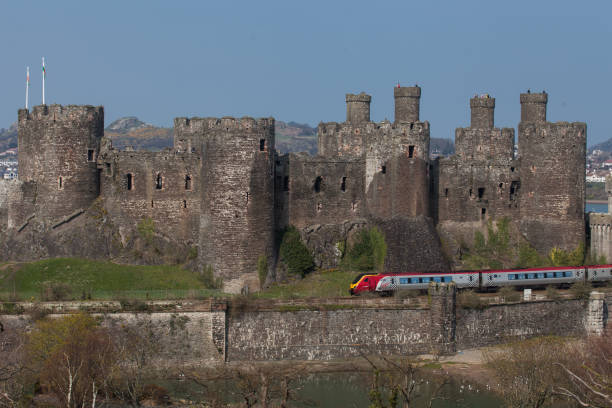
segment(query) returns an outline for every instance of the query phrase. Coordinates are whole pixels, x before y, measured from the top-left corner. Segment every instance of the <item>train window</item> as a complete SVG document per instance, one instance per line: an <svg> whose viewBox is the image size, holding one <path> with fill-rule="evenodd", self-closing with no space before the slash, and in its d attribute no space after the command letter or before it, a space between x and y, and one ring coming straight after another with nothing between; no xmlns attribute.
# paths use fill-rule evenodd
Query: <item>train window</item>
<svg viewBox="0 0 612 408"><path fill-rule="evenodd" d="M552 278L554 277L554 273L551 272L547 272L546 274L546 278Z"/></svg>
<svg viewBox="0 0 612 408"><path fill-rule="evenodd" d="M540 279L544 278L544 273L537 273L537 278Z"/></svg>
<svg viewBox="0 0 612 408"><path fill-rule="evenodd" d="M438 283L442 282L441 277L435 277L434 276L433 281Z"/></svg>
<svg viewBox="0 0 612 408"><path fill-rule="evenodd" d="M564 273L564 276L567 277L572 277L573 275L574 274L570 271L568 271Z"/></svg>
<svg viewBox="0 0 612 408"><path fill-rule="evenodd" d="M535 278L535 274L534 273L530 273L528 274L527 275L527 279L533 279Z"/></svg>
<svg viewBox="0 0 612 408"><path fill-rule="evenodd" d="M408 278L399 278L399 283L402 284L408 284Z"/></svg>
<svg viewBox="0 0 612 408"><path fill-rule="evenodd" d="M515 280L516 275L514 274L508 274L508 280Z"/></svg>
<svg viewBox="0 0 612 408"><path fill-rule="evenodd" d="M370 279L366 278L365 277L364 282L369 282L369 280Z"/></svg>
<svg viewBox="0 0 612 408"><path fill-rule="evenodd" d="M525 279L525 274L518 274L517 277L517 279Z"/></svg>
<svg viewBox="0 0 612 408"><path fill-rule="evenodd" d="M443 281L449 283L447 282L452 282L452 277L450 276L445 276L443 279Z"/></svg>
<svg viewBox="0 0 612 408"><path fill-rule="evenodd" d="M556 278L563 277L563 272L554 272L554 277Z"/></svg>
<svg viewBox="0 0 612 408"><path fill-rule="evenodd" d="M410 278L410 282L413 283L419 283L419 278Z"/></svg>
<svg viewBox="0 0 612 408"><path fill-rule="evenodd" d="M473 276L470 275L469 278L470 281L473 281Z"/></svg>

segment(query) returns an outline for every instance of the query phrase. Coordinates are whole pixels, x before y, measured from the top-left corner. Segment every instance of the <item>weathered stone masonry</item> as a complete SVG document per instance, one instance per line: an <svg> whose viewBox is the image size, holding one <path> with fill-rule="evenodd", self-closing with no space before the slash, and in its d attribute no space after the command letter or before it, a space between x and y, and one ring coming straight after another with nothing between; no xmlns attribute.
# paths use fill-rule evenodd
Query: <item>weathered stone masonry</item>
<svg viewBox="0 0 612 408"><path fill-rule="evenodd" d="M469 348L494 345L514 340L546 335L567 336L599 335L610 323L608 311L612 297L593 292L589 301L568 300L531 302L495 305L479 310L455 308L455 287L440 285L430 288L430 306L391 304L388 299L375 305L358 305L362 300L350 300L355 303L351 309L348 304L338 310L326 310L325 305L309 303L303 310L281 311L288 306L295 310L295 305L278 305L264 311L245 310L239 313L228 311L224 302L214 301L189 311L182 310L140 313L130 313L119 310L99 314L103 325L118 327L133 327L159 345L158 361L159 365L199 365L232 361L303 360L327 360L357 357L364 353L379 353L385 355L448 354ZM0 344L10 344L9 338L19 329L28 327L31 323L27 315L3 315L0 310L0 319L5 329L0 335ZM193 309L193 305L185 304L180 309ZM318 306L321 310L311 310Z"/></svg>
<svg viewBox="0 0 612 408"><path fill-rule="evenodd" d="M294 154L279 156L275 150L274 118L176 118L173 148L158 152L116 150L103 135L103 107L45 105L18 111L20 179L16 182L0 182L0 252L5 259L26 260L60 256L77 256L137 263L182 263L187 260L194 270L210 265L231 291L258 287L257 260L265 256L269 267L268 281L274 280L277 255L275 233L289 225L295 225L315 257L316 265L323 268L337 267L341 254L339 247L345 247L360 229L377 226L384 232L388 246L386 271L447 271L458 258L460 245L472 243L475 230L485 230L488 221L508 217L524 239L544 254L554 247L573 249L585 241L584 199L585 185L586 124L546 121L547 93L521 94L521 121L518 128L518 157L514 155L515 129L494 127L495 99L485 94L471 99L471 126L456 129L456 154L447 158L429 160L430 123L419 118L421 87L394 87L395 121L372 122L370 116L371 97L364 93L346 95L347 113L345 122L320 123L318 127L318 155ZM600 220L591 229L603 229L604 233L590 234L597 246L604 247L607 222Z"/></svg>

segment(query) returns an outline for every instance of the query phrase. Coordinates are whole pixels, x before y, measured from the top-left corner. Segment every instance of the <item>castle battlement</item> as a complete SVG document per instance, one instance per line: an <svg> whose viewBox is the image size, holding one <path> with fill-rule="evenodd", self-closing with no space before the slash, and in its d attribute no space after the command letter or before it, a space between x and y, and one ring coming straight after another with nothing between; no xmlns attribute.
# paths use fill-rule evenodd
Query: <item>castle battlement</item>
<svg viewBox="0 0 612 408"><path fill-rule="evenodd" d="M220 118L212 117L194 117L190 118L184 117L174 118L174 125L175 129L194 131L221 130L246 130L257 131L262 130L266 131L274 128L275 118L255 118L246 116L241 118L237 118L229 116Z"/></svg>
<svg viewBox="0 0 612 408"><path fill-rule="evenodd" d="M51 105L38 105L33 107L31 111L24 109L19 109L18 114L19 121L31 120L48 121L85 121L96 120L96 118L103 117L104 110L102 106L82 105L64 105L55 104Z"/></svg>

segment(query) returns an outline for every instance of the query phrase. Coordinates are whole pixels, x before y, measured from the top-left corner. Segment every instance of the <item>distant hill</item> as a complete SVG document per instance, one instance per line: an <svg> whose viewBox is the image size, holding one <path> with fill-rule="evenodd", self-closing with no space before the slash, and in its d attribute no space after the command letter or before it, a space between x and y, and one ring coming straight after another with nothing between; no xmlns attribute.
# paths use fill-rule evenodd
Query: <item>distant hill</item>
<svg viewBox="0 0 612 408"><path fill-rule="evenodd" d="M588 148L588 152L590 153L595 150L601 150L605 152L612 152L612 138L598 144L592 146Z"/></svg>
<svg viewBox="0 0 612 408"><path fill-rule="evenodd" d="M105 136L110 138L115 148L122 150L129 146L137 150L158 151L173 145L173 128L157 127L144 122L133 116L119 118L112 122L105 130ZM298 152L307 152L314 156L317 152L317 129L306 124L302 124L291 121L290 122L276 121L276 147L281 153ZM15 122L9 129L0 129L0 152L17 146L17 127ZM451 139L431 138L430 152L439 155L446 156L454 153L454 144ZM610 142L612 147L612 138Z"/></svg>
<svg viewBox="0 0 612 408"><path fill-rule="evenodd" d="M17 147L17 124L13 123L8 129L0 128L0 153L8 149Z"/></svg>
<svg viewBox="0 0 612 408"><path fill-rule="evenodd" d="M430 155L435 157L442 156L448 156L454 154L455 150L454 142L450 139L439 138L432 137L430 140Z"/></svg>

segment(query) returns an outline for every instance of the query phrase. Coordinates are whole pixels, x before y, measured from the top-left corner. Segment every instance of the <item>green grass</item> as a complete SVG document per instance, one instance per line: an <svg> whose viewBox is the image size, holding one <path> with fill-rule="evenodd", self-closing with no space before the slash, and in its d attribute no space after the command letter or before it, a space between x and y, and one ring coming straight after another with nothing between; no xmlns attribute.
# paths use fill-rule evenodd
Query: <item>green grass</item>
<svg viewBox="0 0 612 408"><path fill-rule="evenodd" d="M336 297L344 297L349 295L348 291L350 284L357 274L357 272L338 270L324 270L311 272L304 279L288 284L277 285L253 295L260 298L274 298L278 299L319 297L323 298Z"/></svg>
<svg viewBox="0 0 612 408"><path fill-rule="evenodd" d="M193 297L208 297L221 292L207 289L194 272L183 269L179 266L145 266L121 265L108 262L69 258L60 258L13 265L0 272L0 300L15 295L19 299L41 299L41 289L45 282L67 284L70 288L70 298L79 299L85 293L91 293L92 299L116 299L120 298L153 299L163 299Z"/></svg>

